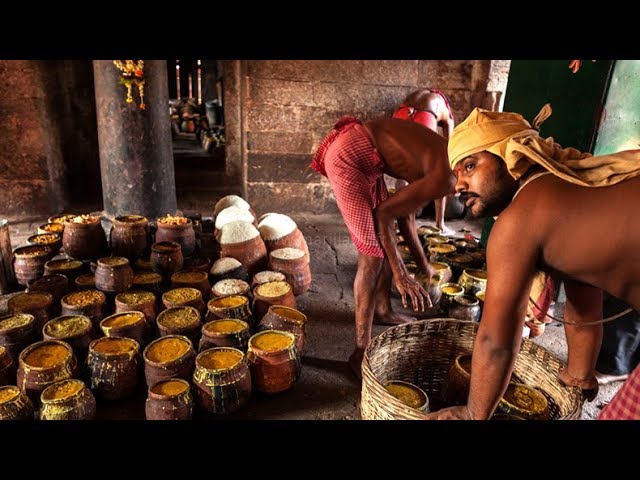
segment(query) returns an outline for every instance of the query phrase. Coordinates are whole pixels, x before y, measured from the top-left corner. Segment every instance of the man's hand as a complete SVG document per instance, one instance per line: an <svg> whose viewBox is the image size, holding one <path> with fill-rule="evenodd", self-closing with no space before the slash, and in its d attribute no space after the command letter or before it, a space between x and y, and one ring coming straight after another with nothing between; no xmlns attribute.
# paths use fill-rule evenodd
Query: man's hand
<svg viewBox="0 0 640 480"><path fill-rule="evenodd" d="M466 406L454 406L456 407L451 407L427 414L426 417L427 420L472 420L471 416Z"/></svg>
<svg viewBox="0 0 640 480"><path fill-rule="evenodd" d="M429 309L433 305L427 292L418 281L408 275L409 274L404 273L398 278L394 275L394 283L402 299L403 308L407 308L407 295L411 300L414 311L425 311L425 300Z"/></svg>

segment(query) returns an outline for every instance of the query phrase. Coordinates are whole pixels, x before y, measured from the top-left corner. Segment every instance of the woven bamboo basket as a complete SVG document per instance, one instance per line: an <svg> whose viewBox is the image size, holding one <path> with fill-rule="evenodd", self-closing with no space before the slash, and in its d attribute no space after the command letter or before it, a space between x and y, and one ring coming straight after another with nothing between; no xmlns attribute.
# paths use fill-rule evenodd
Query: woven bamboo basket
<svg viewBox="0 0 640 480"><path fill-rule="evenodd" d="M366 420L423 419L424 414L405 405L386 391L383 385L390 380L406 381L418 386L428 394L431 412L448 406L443 397L443 388L447 380L449 370L458 354L471 353L479 323L449 319L430 319L417 321L390 328L372 340L365 352L362 368L363 377L361 403L362 418ZM520 382L539 389L549 402L551 420L570 419L580 419L583 400L581 389L574 387L565 387L557 379L558 372L564 366L551 352L528 340L523 339L521 349L517 356L513 374Z"/></svg>

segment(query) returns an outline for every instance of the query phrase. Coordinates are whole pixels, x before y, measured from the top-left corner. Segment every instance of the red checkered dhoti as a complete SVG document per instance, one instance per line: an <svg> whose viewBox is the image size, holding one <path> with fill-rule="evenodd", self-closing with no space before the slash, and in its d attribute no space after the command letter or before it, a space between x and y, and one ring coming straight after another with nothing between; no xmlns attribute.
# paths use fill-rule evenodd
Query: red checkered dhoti
<svg viewBox="0 0 640 480"><path fill-rule="evenodd" d="M598 417L599 420L640 420L640 365L633 370L633 371L617 393L610 402L603 410Z"/></svg>
<svg viewBox="0 0 640 480"><path fill-rule="evenodd" d="M332 187L336 200L352 239L358 251L369 256L384 258L384 251L377 238L373 210L389 196L383 177L384 162L375 148L367 131L355 117L343 117L324 139L313 159L311 167L319 173L327 177Z"/></svg>

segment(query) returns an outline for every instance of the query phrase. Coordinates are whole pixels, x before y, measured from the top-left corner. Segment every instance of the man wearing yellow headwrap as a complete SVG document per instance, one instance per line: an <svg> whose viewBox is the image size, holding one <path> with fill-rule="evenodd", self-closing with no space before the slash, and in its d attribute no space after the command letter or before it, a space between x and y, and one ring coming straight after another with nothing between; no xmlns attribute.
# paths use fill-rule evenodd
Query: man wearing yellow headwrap
<svg viewBox="0 0 640 480"><path fill-rule="evenodd" d="M493 413L508 384L520 343L524 317L534 276L538 269L553 274L564 281L567 298L565 316L568 351L568 366L560 372L559 379L564 384L582 388L586 396L598 392L594 369L602 334L602 289L624 300L636 309L640 309L640 223L629 221L640 205L640 149L595 157L572 148L563 148L550 138L540 138L537 128L552 112L547 104L531 125L520 114L485 111L477 108L454 131L448 146L449 161L457 177L456 190L474 216L500 215L492 230L487 249L488 282L483 313L474 348L470 392L466 406L453 407L430 414L429 418L452 419L488 419Z"/></svg>

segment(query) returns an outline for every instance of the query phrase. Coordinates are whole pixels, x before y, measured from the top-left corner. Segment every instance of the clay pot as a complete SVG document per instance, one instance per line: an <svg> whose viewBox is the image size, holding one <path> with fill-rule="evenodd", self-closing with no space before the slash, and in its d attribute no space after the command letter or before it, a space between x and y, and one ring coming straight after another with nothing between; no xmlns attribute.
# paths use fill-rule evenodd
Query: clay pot
<svg viewBox="0 0 640 480"><path fill-rule="evenodd" d="M63 297L61 301L62 309L61 311L62 315L83 315L89 318L96 329L98 329L100 321L105 317L106 305L106 295L98 290L89 289L68 294Z"/></svg>
<svg viewBox="0 0 640 480"><path fill-rule="evenodd" d="M201 352L210 348L221 347L231 347L246 352L248 341L251 336L249 324L243 320L226 318L212 320L203 325L202 330L202 334L199 345L199 351Z"/></svg>
<svg viewBox="0 0 640 480"><path fill-rule="evenodd" d="M393 380L395 381L389 381L384 384L385 389L393 396L406 405L410 407L425 413L429 413L429 400L427 394L419 387L409 382Z"/></svg>
<svg viewBox="0 0 640 480"><path fill-rule="evenodd" d="M142 312L145 318L147 324L151 331L155 331L156 325L156 317L157 313L156 304L156 296L151 292L136 290L129 290L129 291L117 294L115 298L115 313L121 313L129 311L135 311Z"/></svg>
<svg viewBox="0 0 640 480"><path fill-rule="evenodd" d="M35 319L35 326L39 335L44 325L49 319L53 317L53 296L45 292L34 292L30 293L22 293L11 297L7 303L9 314L25 313L33 315Z"/></svg>
<svg viewBox="0 0 640 480"><path fill-rule="evenodd" d="M254 291L254 295L252 311L254 320L259 323L272 305L280 305L293 308L296 308L296 301L291 286L286 282L268 282L257 287Z"/></svg>
<svg viewBox="0 0 640 480"><path fill-rule="evenodd" d="M459 278L462 274L465 269L470 269L473 262L473 258L468 254L463 254L454 253L450 254L446 254L443 261L451 267L453 275L453 278Z"/></svg>
<svg viewBox="0 0 640 480"><path fill-rule="evenodd" d="M253 388L264 393L275 393L287 390L293 386L299 377L301 370L301 364L300 357L295 346L295 337L292 333L274 330L265 330L252 336L249 341L247 353L247 359L251 373Z"/></svg>
<svg viewBox="0 0 640 480"><path fill-rule="evenodd" d="M480 291L475 294L475 297L478 299L480 307L480 317L481 319L482 315L484 307L486 292L484 291Z"/></svg>
<svg viewBox="0 0 640 480"><path fill-rule="evenodd" d="M75 379L69 379L53 383L43 390L40 398L41 402L40 420L91 420L95 417L96 405L95 398L91 392L82 381Z"/></svg>
<svg viewBox="0 0 640 480"><path fill-rule="evenodd" d="M146 217L138 215L126 215L116 217L113 221L113 226L110 233L110 240L112 255L119 257L125 257L132 261L142 256L146 253L150 243L150 238L148 220Z"/></svg>
<svg viewBox="0 0 640 480"><path fill-rule="evenodd" d="M12 358L9 354L4 346L0 346L0 387L11 384L15 384L16 364Z"/></svg>
<svg viewBox="0 0 640 480"><path fill-rule="evenodd" d="M64 223L45 223L45 224L38 226L37 233L40 234L47 234L52 233L60 235L61 239L64 228Z"/></svg>
<svg viewBox="0 0 640 480"><path fill-rule="evenodd" d="M441 285L441 291L442 293L438 305L439 309L444 313L447 314L451 305L452 305L455 298L465 294L464 288L459 285L455 283L446 283Z"/></svg>
<svg viewBox="0 0 640 480"><path fill-rule="evenodd" d="M430 246L440 245L441 244L445 244L449 241L448 237L437 234L428 234L423 237L425 250Z"/></svg>
<svg viewBox="0 0 640 480"><path fill-rule="evenodd" d="M434 262L430 264L437 272L440 275L442 284L451 282L452 277L452 273L451 269L448 264L439 262Z"/></svg>
<svg viewBox="0 0 640 480"><path fill-rule="evenodd" d="M42 329L43 336L45 340L56 340L63 341L70 345L74 353L80 364L84 364L88 353L89 346L94 337L93 325L88 317L80 315L70 315L55 318L47 322Z"/></svg>
<svg viewBox="0 0 640 480"><path fill-rule="evenodd" d="M246 281L235 279L226 279L215 283L211 289L212 295L217 298L234 295L240 295L249 297L251 295L250 290L250 286Z"/></svg>
<svg viewBox="0 0 640 480"><path fill-rule="evenodd" d="M305 252L308 261L310 257L309 249L306 241L301 231L296 227L292 232L278 239L263 239L268 252L282 248L290 247L299 249Z"/></svg>
<svg viewBox="0 0 640 480"><path fill-rule="evenodd" d="M479 300L473 296L465 294L455 297L448 310L448 317L457 319L478 322L480 318L480 309Z"/></svg>
<svg viewBox="0 0 640 480"><path fill-rule="evenodd" d="M251 394L252 386L251 375L244 354L238 349L226 347L212 348L202 352L196 357L196 365L193 376L194 394L197 406L203 410L216 414L227 414L238 410L247 403Z"/></svg>
<svg viewBox="0 0 640 480"><path fill-rule="evenodd" d="M501 413L519 416L525 419L534 420L548 420L550 417L549 405L545 396L537 389L524 384L511 382L508 386L503 396L500 400L497 407L497 411Z"/></svg>
<svg viewBox="0 0 640 480"><path fill-rule="evenodd" d="M102 291L112 293L117 293L125 291L131 287L133 280L133 271L127 258L121 257L104 257L98 259L95 274L95 280L96 288Z"/></svg>
<svg viewBox="0 0 640 480"><path fill-rule="evenodd" d="M77 291L92 289L96 289L95 280L94 274L84 274L77 277L74 282Z"/></svg>
<svg viewBox="0 0 640 480"><path fill-rule="evenodd" d="M63 240L63 245L65 253L73 258L86 260L98 258L106 252L107 248L107 239L99 217L88 216L85 223L77 223L73 221L65 221L64 225Z"/></svg>
<svg viewBox="0 0 640 480"><path fill-rule="evenodd" d="M283 331L292 333L295 337L295 342L296 348L300 356L302 356L304 345L307 317L302 312L290 307L279 305L272 305L268 310L268 312L260 322L257 328L258 331L271 330Z"/></svg>
<svg viewBox="0 0 640 480"><path fill-rule="evenodd" d="M229 279L236 279L245 281L249 281L249 276L244 266L235 259L231 259L231 257L224 257L217 260L212 266L209 273L209 280L212 285L222 280ZM235 261L237 266L231 268L227 267L225 270L223 267L225 262L229 263L229 259Z"/></svg>
<svg viewBox="0 0 640 480"><path fill-rule="evenodd" d="M471 269L465 269L461 275L457 283L465 288L465 292L466 294L475 296L476 293L486 290L487 280L487 272L483 270Z"/></svg>
<svg viewBox="0 0 640 480"><path fill-rule="evenodd" d="M198 289L201 293L204 301L208 300L210 293L211 286L208 279L208 274L206 271L198 270L182 270L171 275L171 289L182 288L186 287Z"/></svg>
<svg viewBox="0 0 640 480"><path fill-rule="evenodd" d="M34 408L33 404L26 394L23 393L18 387L11 385L7 386L0 386L0 421L5 420L34 420Z"/></svg>
<svg viewBox="0 0 640 480"><path fill-rule="evenodd" d="M49 250L52 256L56 255L62 247L62 235L55 233L47 233L43 234L39 234L31 236L26 240L29 245L42 246Z"/></svg>
<svg viewBox="0 0 640 480"><path fill-rule="evenodd" d="M85 266L82 261L70 259L59 259L55 260L51 260L45 263L44 270L45 275L61 274L68 278L69 282L74 282L77 277L85 271Z"/></svg>
<svg viewBox="0 0 640 480"><path fill-rule="evenodd" d="M190 379L193 372L196 354L192 343L190 339L182 335L167 335L155 340L148 345L143 352L145 381L148 387L159 381L174 378Z"/></svg>
<svg viewBox="0 0 640 480"><path fill-rule="evenodd" d="M249 276L251 276L260 271L265 269L267 265L267 247L262 239L259 235L251 239L239 243L223 244L220 245L220 257L231 257L237 259L247 271Z"/></svg>
<svg viewBox="0 0 640 480"><path fill-rule="evenodd" d="M283 273L269 270L265 270L257 273L254 275L251 284L251 291L255 290L255 287L264 283L278 281L286 281L286 277Z"/></svg>
<svg viewBox="0 0 640 480"><path fill-rule="evenodd" d="M213 320L219 318L230 318L242 320L249 324L250 328L253 328L254 322L249 304L249 299L242 295L232 295L225 297L215 298L209 301L207 305L208 311L206 316L206 320Z"/></svg>
<svg viewBox="0 0 640 480"><path fill-rule="evenodd" d="M149 328L143 313L138 311L131 311L114 314L105 318L100 322L100 328L103 334L107 337L124 337L131 338L137 341L140 346L146 345L146 339L148 335Z"/></svg>
<svg viewBox="0 0 640 480"><path fill-rule="evenodd" d="M162 380L155 383L148 388L148 397L145 404L145 415L147 420L191 420L193 412L193 399L190 384L185 380L176 378L172 378L167 380Z"/></svg>
<svg viewBox="0 0 640 480"><path fill-rule="evenodd" d="M162 295L162 302L166 308L170 308L184 306L190 306L196 308L202 317L206 312L206 306L203 299L203 296L200 290L193 288L183 287L185 288L178 288L169 290Z"/></svg>
<svg viewBox="0 0 640 480"><path fill-rule="evenodd" d="M70 287L69 281L66 276L59 274L53 274L51 275L46 275L38 279L30 281L26 290L28 293L39 292L49 293L53 298L52 306L51 308L54 315L59 314L61 306L60 302L63 296L70 292Z"/></svg>
<svg viewBox="0 0 640 480"><path fill-rule="evenodd" d="M446 260L446 254L456 253L456 246L446 243L440 243L442 244L431 245L428 247L429 255L429 263L439 262L449 264Z"/></svg>
<svg viewBox="0 0 640 480"><path fill-rule="evenodd" d="M147 291L152 293L157 296L161 295L163 293L162 282L162 277L160 274L153 272L149 271L147 272L141 272L135 273L133 279L132 288L138 290Z"/></svg>
<svg viewBox="0 0 640 480"><path fill-rule="evenodd" d="M472 354L461 354L456 357L453 365L449 369L446 383L443 386L443 395L446 400L448 405L466 405L469 393L471 373Z"/></svg>
<svg viewBox="0 0 640 480"><path fill-rule="evenodd" d="M39 337L39 331L36 326L35 317L30 314L9 314L11 315L0 316L0 346L4 347L9 357L12 359L13 363L17 365L20 352L27 346Z"/></svg>
<svg viewBox="0 0 640 480"><path fill-rule="evenodd" d="M58 381L73 378L77 372L77 362L72 349L67 343L57 340L44 340L33 344L23 350L19 355L17 377L17 386L26 393L35 405L39 405L41 392L49 385Z"/></svg>
<svg viewBox="0 0 640 480"><path fill-rule="evenodd" d="M200 313L196 308L189 306L180 306L178 307L172 307L168 308L159 314L157 318L157 327L160 336L175 335L183 335L190 339L194 345L198 345L201 333L202 326Z"/></svg>
<svg viewBox="0 0 640 480"><path fill-rule="evenodd" d="M169 277L174 273L182 269L184 260L180 244L174 242L164 241L154 243L151 248L151 253L150 257L151 267L153 271L165 277Z"/></svg>
<svg viewBox="0 0 640 480"><path fill-rule="evenodd" d="M206 257L200 256L191 256L193 257L184 258L184 262L183 267L186 270L199 270L208 273L211 267L212 263L210 259Z"/></svg>
<svg viewBox="0 0 640 480"><path fill-rule="evenodd" d="M291 285L294 295L298 295L307 291L311 284L311 273L309 263L305 253L297 249L280 249L272 251L269 255L269 269L281 272L285 275L287 282Z"/></svg>
<svg viewBox="0 0 640 480"><path fill-rule="evenodd" d="M134 271L137 272L149 272L153 271L151 263L150 256L140 258L136 259L133 265Z"/></svg>
<svg viewBox="0 0 640 480"><path fill-rule="evenodd" d="M26 287L30 281L36 280L45 274L45 265L53 256L50 250L43 246L28 246L15 249L13 253L14 255L13 266L17 282Z"/></svg>
<svg viewBox="0 0 640 480"><path fill-rule="evenodd" d="M192 221L185 217L187 223L181 224L175 224L163 223L163 219L168 217L160 217L157 222L157 229L155 237L155 242L174 242L180 245L183 257L190 256L195 252L196 246L196 242L195 233Z"/></svg>
<svg viewBox="0 0 640 480"><path fill-rule="evenodd" d="M87 363L90 374L90 385L93 392L99 397L109 400L115 400L129 397L134 393L139 381L140 367L140 346L135 340L124 337L104 337L91 342L87 359Z"/></svg>

